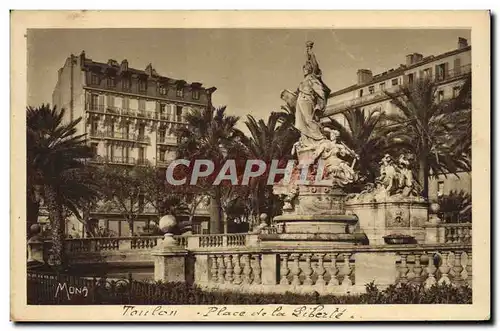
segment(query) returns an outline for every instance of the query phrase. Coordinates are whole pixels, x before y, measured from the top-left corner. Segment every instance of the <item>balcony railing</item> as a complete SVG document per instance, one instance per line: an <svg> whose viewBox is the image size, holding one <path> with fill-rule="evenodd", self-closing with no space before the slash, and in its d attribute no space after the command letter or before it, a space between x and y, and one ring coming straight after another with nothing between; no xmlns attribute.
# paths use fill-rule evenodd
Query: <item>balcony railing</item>
<svg viewBox="0 0 500 331"><path fill-rule="evenodd" d="M135 159L135 158L131 157L117 156L97 156L93 158L92 157L91 162L98 163L122 164L133 165L138 164Z"/></svg>
<svg viewBox="0 0 500 331"><path fill-rule="evenodd" d="M185 122L178 119L178 117L171 114L159 113L151 111L132 109L123 108L111 106L99 105L90 104L86 104L86 110L92 112L104 114L117 115L131 117L139 118L152 119L166 121L181 124Z"/></svg>
<svg viewBox="0 0 500 331"><path fill-rule="evenodd" d="M103 139L109 139L122 140L143 143L148 144L152 141L149 136L141 135L136 134L117 131L90 131L88 135L92 138Z"/></svg>
<svg viewBox="0 0 500 331"><path fill-rule="evenodd" d="M177 145L177 140L178 138L174 136L165 136L163 137L159 136L157 142L158 144L173 145Z"/></svg>
<svg viewBox="0 0 500 331"><path fill-rule="evenodd" d="M381 101L389 98L385 93L385 91L394 93L399 90L400 86L393 86L395 87L388 88L384 91L380 91L360 97L337 103L327 106L326 114L328 114L337 112L344 109L357 107L365 104L370 103ZM453 79L461 77L471 72L471 65L467 65L458 68L449 70L446 72L437 73L432 77L434 81L439 82L444 82Z"/></svg>

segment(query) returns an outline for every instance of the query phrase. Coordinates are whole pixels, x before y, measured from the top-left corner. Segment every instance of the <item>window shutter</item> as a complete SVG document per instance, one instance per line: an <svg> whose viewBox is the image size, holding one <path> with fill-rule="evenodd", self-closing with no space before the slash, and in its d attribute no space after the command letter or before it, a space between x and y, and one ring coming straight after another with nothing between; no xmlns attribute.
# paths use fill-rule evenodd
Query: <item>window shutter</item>
<svg viewBox="0 0 500 331"><path fill-rule="evenodd" d="M459 75L461 70L461 62L460 58L456 58L454 61L454 73L455 75Z"/></svg>

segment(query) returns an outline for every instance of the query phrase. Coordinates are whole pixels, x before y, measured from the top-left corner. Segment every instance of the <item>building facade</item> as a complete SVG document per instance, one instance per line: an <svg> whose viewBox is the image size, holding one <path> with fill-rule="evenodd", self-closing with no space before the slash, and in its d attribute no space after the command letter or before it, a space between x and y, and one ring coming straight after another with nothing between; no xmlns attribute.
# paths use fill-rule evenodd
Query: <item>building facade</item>
<svg viewBox="0 0 500 331"><path fill-rule="evenodd" d="M437 98L442 99L451 98L458 95L465 78L471 71L471 47L465 38L458 38L457 48L448 52L435 56L424 56L418 53L408 54L403 65L375 75L368 69L358 69L357 74L357 83L337 91L331 93L323 121L329 117L333 118L348 127L344 114L347 109L358 107L365 110L365 112L381 111L387 114L391 114L400 111L391 102L385 91L396 92L402 84L410 84L417 79L429 78L437 82ZM433 199L442 194L446 194L453 190L462 190L471 193L471 177L470 173L462 172L455 176L441 176L429 178L429 198Z"/></svg>
<svg viewBox="0 0 500 331"><path fill-rule="evenodd" d="M91 161L100 164L110 164L118 166L139 166L148 164L164 169L176 155L177 138L175 133L178 126L185 125L184 116L193 109L201 109L211 106L212 95L216 88L206 88L196 81L192 83L159 75L150 63L144 70L132 69L125 58L120 63L110 58L106 63L93 61L82 52L79 56L72 55L68 57L64 65L58 72L58 80L52 95L52 104L66 109L67 122L81 117L85 119L78 124L78 134L85 133L88 144L94 150L96 157ZM121 216L119 211L110 210L109 206L100 205L89 215L92 220L98 220L101 226L120 236L128 236L128 226ZM203 202L197 209L195 219L194 232L208 232L208 206ZM134 227L134 233L138 233L152 219L157 218L157 212L153 207L146 204Z"/></svg>

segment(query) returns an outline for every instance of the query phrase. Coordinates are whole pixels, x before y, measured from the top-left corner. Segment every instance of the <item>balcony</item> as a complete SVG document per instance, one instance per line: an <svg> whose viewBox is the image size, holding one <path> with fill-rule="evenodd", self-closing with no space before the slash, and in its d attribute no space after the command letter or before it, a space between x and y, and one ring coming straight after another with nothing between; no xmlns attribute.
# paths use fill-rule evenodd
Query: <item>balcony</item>
<svg viewBox="0 0 500 331"><path fill-rule="evenodd" d="M153 111L138 110L122 108L111 106L100 105L86 104L86 111L102 114L106 114L120 116L124 116L137 118L152 119L156 119L156 115Z"/></svg>
<svg viewBox="0 0 500 331"><path fill-rule="evenodd" d="M167 136L161 137L162 136L158 137L157 144L168 145L177 145L177 139L179 139L175 136Z"/></svg>
<svg viewBox="0 0 500 331"><path fill-rule="evenodd" d="M389 98L385 93L385 91L390 92L397 92L400 86L393 86L395 87L388 88L384 91L380 91L360 97L341 102L328 105L325 114L331 115L342 111L349 108L359 107L368 104L378 102L389 99ZM445 72L436 73L432 80L440 84L447 82L454 79L458 79L471 72L471 65L467 65L458 68L449 70Z"/></svg>
<svg viewBox="0 0 500 331"><path fill-rule="evenodd" d="M90 162L94 163L98 163L105 164L103 163L110 164L115 164L132 165L136 165L137 163L134 157L118 156L96 156L90 160Z"/></svg>
<svg viewBox="0 0 500 331"><path fill-rule="evenodd" d="M128 133L112 131L92 131L88 134L90 138L99 139L105 139L118 140L135 142L139 143L150 144L151 140L149 136L139 135L132 133Z"/></svg>

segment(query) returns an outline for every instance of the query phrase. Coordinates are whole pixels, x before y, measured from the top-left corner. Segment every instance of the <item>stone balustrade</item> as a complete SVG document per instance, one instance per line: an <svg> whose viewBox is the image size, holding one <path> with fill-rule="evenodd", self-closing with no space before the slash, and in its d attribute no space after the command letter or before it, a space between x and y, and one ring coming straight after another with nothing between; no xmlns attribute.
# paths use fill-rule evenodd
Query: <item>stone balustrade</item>
<svg viewBox="0 0 500 331"><path fill-rule="evenodd" d="M471 243L472 239L472 223L458 223L454 224L440 224L444 231L441 242L446 243Z"/></svg>
<svg viewBox="0 0 500 331"><path fill-rule="evenodd" d="M399 245L368 245L344 246L324 248L288 245L272 248L260 244L259 234L235 234L174 236L178 245L167 246L165 252L155 249L163 240L162 236L116 238L69 239L65 242L68 255L76 263L87 263L94 258L96 263L118 263L122 266L124 262L154 265L163 268L163 272L155 273L155 279L168 281L165 275L175 274L177 282L185 272L181 270L174 272L177 268L188 270L191 275L183 280L210 289L256 292L307 292L316 291L321 294L332 293L340 294L364 292L366 284L373 282L379 287L383 288L392 284L405 283L420 284L429 287L436 283L457 284L472 284L472 246L470 242L470 224L438 224L439 231L445 233L446 242Z"/></svg>
<svg viewBox="0 0 500 331"><path fill-rule="evenodd" d="M363 292L366 284L374 281L377 286L385 287L392 284L402 283L423 284L426 288L438 283L455 284L472 284L472 257L470 245L457 244L439 245L410 245L358 246L354 247L322 250L309 250L305 248L282 249L269 252L255 248L235 248L224 252L216 253L201 251L191 251L195 258L195 277L194 282L207 288L255 292L271 292L280 293L288 291L297 292L307 292L316 291L321 294L332 293L352 293Z"/></svg>

